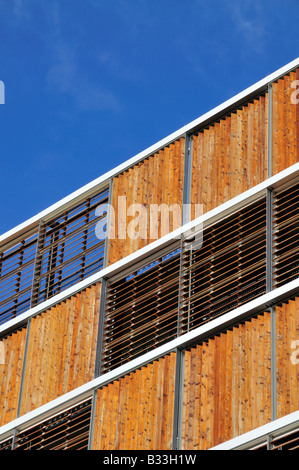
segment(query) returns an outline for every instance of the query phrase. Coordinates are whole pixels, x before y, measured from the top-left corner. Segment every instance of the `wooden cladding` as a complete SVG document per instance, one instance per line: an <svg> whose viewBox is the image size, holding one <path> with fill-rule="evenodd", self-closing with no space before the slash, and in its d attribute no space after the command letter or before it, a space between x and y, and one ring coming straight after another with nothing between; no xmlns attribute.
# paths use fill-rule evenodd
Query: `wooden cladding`
<svg viewBox="0 0 299 470"><path fill-rule="evenodd" d="M299 69L288 74L272 84L272 173L273 175L278 173L288 167L299 161L299 115L298 92L297 93L299 76Z"/></svg>
<svg viewBox="0 0 299 470"><path fill-rule="evenodd" d="M97 392L94 432L93 450L172 450L172 435L174 404L175 366L176 354L172 353L161 358L101 388Z"/></svg>
<svg viewBox="0 0 299 470"><path fill-rule="evenodd" d="M98 223L103 228L106 218L108 198L108 191L107 189L87 199L75 207L61 214L56 218L42 225L40 231L40 238L37 255L36 270L33 292L33 304L39 303L43 301L100 270L103 266L105 240L96 236ZM103 210L97 216L97 209L102 206ZM106 212L104 209L106 204Z"/></svg>
<svg viewBox="0 0 299 470"><path fill-rule="evenodd" d="M250 205L210 227L204 230L202 240L202 245L201 249L192 249L192 243L186 243L184 248L182 269L181 308L181 329L183 333L195 328L212 319L224 314L265 293L266 289L266 203L264 198Z"/></svg>
<svg viewBox="0 0 299 470"><path fill-rule="evenodd" d="M14 450L87 450L88 446L91 412L91 399L78 405L34 426L27 430L17 433L14 446Z"/></svg>
<svg viewBox="0 0 299 470"><path fill-rule="evenodd" d="M193 146L192 161L191 196L193 207L192 218L194 218L194 204L203 204L203 213L208 211L261 182L267 178L268 130L268 94L255 99L229 115L193 136L192 141Z"/></svg>
<svg viewBox="0 0 299 470"><path fill-rule="evenodd" d="M4 323L30 308L31 304L32 287L37 243L37 233L29 234L20 241L0 253L0 324Z"/></svg>
<svg viewBox="0 0 299 470"><path fill-rule="evenodd" d="M266 313L207 340L185 352L182 424L182 450L205 450L271 421L271 367L270 314Z"/></svg>
<svg viewBox="0 0 299 470"><path fill-rule="evenodd" d="M88 288L35 317L31 320L21 408L22 415L88 382L94 378L101 289L101 283Z"/></svg>
<svg viewBox="0 0 299 470"><path fill-rule="evenodd" d="M1 357L0 366L0 427L8 423L17 417L18 404L21 381L21 377L24 360L24 356L27 328L24 327L0 339L1 352L5 354Z"/></svg>
<svg viewBox="0 0 299 470"><path fill-rule="evenodd" d="M276 365L277 375L276 379L277 397L277 418L282 417L299 409L299 297L296 297L281 305L276 307Z"/></svg>
<svg viewBox="0 0 299 470"><path fill-rule="evenodd" d="M180 255L180 250L174 250L166 254L126 276L109 284L107 292L102 363L102 373L106 372L145 353L146 352L163 344L177 336L178 299L179 289Z"/></svg>
<svg viewBox="0 0 299 470"><path fill-rule="evenodd" d="M299 277L299 247L298 243L299 237L299 183L294 184L278 192L274 197L274 279L275 287L278 287Z"/></svg>
<svg viewBox="0 0 299 470"><path fill-rule="evenodd" d="M108 263L112 264L117 261L160 237L164 230L161 220L161 212L158 213L158 217L153 226L150 219L150 205L156 203L159 207L162 203L167 206L178 205L182 211L183 194L185 139L181 138L117 176L113 178L112 206L114 210L114 216L111 220L110 227L110 235L108 255ZM137 211L138 207L132 204L141 204L146 212L143 220L145 228L144 232L137 225L136 230L138 236L130 236L130 223L134 223L134 219L141 215ZM173 230L174 223L170 215L169 232ZM124 198L124 206L120 202L119 197ZM129 211L133 208L133 214Z"/></svg>

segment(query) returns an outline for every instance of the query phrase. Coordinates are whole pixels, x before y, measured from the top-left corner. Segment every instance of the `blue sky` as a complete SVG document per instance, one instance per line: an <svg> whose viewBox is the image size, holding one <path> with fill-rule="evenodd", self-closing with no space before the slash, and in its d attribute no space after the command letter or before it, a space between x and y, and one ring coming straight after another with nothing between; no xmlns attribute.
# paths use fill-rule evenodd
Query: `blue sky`
<svg viewBox="0 0 299 470"><path fill-rule="evenodd" d="M5 84L5 104L0 106L0 165L1 207L0 234L5 232L163 138L299 56L299 38L298 34L299 0L50 0L0 0L0 80Z"/></svg>

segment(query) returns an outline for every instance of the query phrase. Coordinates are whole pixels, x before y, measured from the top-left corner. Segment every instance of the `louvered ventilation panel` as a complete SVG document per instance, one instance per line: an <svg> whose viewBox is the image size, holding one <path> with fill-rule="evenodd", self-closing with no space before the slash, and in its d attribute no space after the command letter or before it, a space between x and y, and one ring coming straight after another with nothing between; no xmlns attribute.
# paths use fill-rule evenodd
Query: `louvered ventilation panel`
<svg viewBox="0 0 299 470"><path fill-rule="evenodd" d="M274 283L275 287L279 287L297 278L299 274L299 187L299 183L297 183L281 191L274 196Z"/></svg>
<svg viewBox="0 0 299 470"><path fill-rule="evenodd" d="M0 451L3 450L11 450L12 448L13 440L11 439L7 439L7 440L0 442Z"/></svg>
<svg viewBox="0 0 299 470"><path fill-rule="evenodd" d="M270 443L270 450L299 450L299 430L297 429L287 434L273 439Z"/></svg>
<svg viewBox="0 0 299 470"><path fill-rule="evenodd" d="M88 446L89 433L91 413L91 400L88 400L52 418L42 422L35 426L17 435L14 450L86 450Z"/></svg>
<svg viewBox="0 0 299 470"><path fill-rule="evenodd" d="M181 332L184 333L234 309L264 293L266 288L266 202L264 198L250 205L210 227L204 230L202 247L194 250L187 241L184 248L182 272L183 277L181 297Z"/></svg>
<svg viewBox="0 0 299 470"><path fill-rule="evenodd" d="M0 253L0 325L30 308L32 288L37 241L37 233L28 234L28 235L16 243Z"/></svg>
<svg viewBox="0 0 299 470"><path fill-rule="evenodd" d="M39 303L84 279L103 267L105 241L96 236L97 225L105 226L106 214L97 214L97 208L107 206L108 198L108 188L62 214L58 217L44 224L41 229L37 260L36 273L33 294L33 304Z"/></svg>
<svg viewBox="0 0 299 470"><path fill-rule="evenodd" d="M103 342L102 371L103 373L113 369L161 345L177 336L178 303L180 260L180 251L175 249L128 275L111 283L107 288L106 309Z"/></svg>

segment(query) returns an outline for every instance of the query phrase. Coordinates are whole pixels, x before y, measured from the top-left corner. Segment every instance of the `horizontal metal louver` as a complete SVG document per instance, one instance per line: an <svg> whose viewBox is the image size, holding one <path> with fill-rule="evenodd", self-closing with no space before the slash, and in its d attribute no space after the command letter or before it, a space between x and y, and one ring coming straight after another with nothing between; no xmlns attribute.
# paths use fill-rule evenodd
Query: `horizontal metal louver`
<svg viewBox="0 0 299 470"><path fill-rule="evenodd" d="M281 191L274 196L274 280L275 287L278 287L299 277L299 272L299 187L299 183L298 183Z"/></svg>
<svg viewBox="0 0 299 470"><path fill-rule="evenodd" d="M40 237L37 256L36 271L33 293L33 305L39 303L84 279L103 267L105 240L97 236L97 226L101 225L102 230L106 222L106 212L97 215L97 208L108 204L108 188L98 194L85 200L74 208L70 209L52 220L42 225L40 232Z"/></svg>
<svg viewBox="0 0 299 470"><path fill-rule="evenodd" d="M13 440L11 439L7 439L7 440L0 442L0 451L3 450L12 450L12 448Z"/></svg>
<svg viewBox="0 0 299 470"><path fill-rule="evenodd" d="M299 450L299 430L297 429L285 435L277 437L271 440L270 445L270 450Z"/></svg>
<svg viewBox="0 0 299 470"><path fill-rule="evenodd" d="M192 249L192 245L186 241L183 252L181 300L181 333L191 330L229 311L234 309L264 293L266 289L266 202L264 198L248 206L212 226L204 229L201 249Z"/></svg>
<svg viewBox="0 0 299 470"><path fill-rule="evenodd" d="M47 420L42 422L35 426L18 434L15 441L14 450L86 450L88 446L91 412L91 399L80 404Z"/></svg>
<svg viewBox="0 0 299 470"><path fill-rule="evenodd" d="M0 324L1 324L15 317L30 308L35 259L37 244L37 233L26 236L16 244L5 250L0 253Z"/></svg>
<svg viewBox="0 0 299 470"><path fill-rule="evenodd" d="M130 274L108 285L107 289L105 322L104 326L103 341L102 369L103 373L113 369L161 345L177 336L178 302L180 262L180 250L174 250Z"/></svg>

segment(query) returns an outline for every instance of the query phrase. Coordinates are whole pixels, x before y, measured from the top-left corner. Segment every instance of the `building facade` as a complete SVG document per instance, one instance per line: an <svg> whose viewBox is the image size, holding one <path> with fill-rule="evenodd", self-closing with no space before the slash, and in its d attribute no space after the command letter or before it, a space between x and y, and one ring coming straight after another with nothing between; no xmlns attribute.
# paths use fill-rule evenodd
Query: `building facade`
<svg viewBox="0 0 299 470"><path fill-rule="evenodd" d="M221 105L0 237L0 450L60 449L127 450L290 449L299 446L299 157L299 58Z"/></svg>

